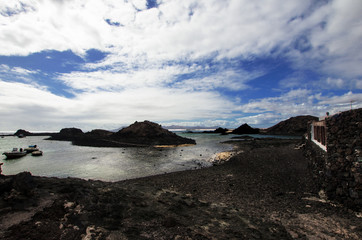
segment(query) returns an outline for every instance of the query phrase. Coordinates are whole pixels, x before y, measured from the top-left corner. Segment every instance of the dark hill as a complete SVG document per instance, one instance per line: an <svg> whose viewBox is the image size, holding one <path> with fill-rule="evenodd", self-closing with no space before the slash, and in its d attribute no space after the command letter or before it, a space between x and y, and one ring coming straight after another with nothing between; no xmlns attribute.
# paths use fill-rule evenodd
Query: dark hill
<svg viewBox="0 0 362 240"><path fill-rule="evenodd" d="M234 134L257 134L261 131L257 128L253 128L249 126L249 125L245 123L245 124L242 125L236 129L231 132Z"/></svg>
<svg viewBox="0 0 362 240"><path fill-rule="evenodd" d="M143 122L136 122L128 127L122 129L116 133L111 136L111 139L121 142L125 142L129 143L151 145L170 145L193 144L197 143L191 139L181 137L170 131L161 127L161 125L148 121Z"/></svg>
<svg viewBox="0 0 362 240"><path fill-rule="evenodd" d="M219 127L213 131L203 131L203 133L219 133L223 135L226 135L229 130L226 128Z"/></svg>
<svg viewBox="0 0 362 240"><path fill-rule="evenodd" d="M300 116L292 117L273 126L265 130L266 135L267 134L280 135L299 135L301 136L307 132L308 123L312 121L318 121L318 118L314 116L308 115L304 115L306 116Z"/></svg>
<svg viewBox="0 0 362 240"><path fill-rule="evenodd" d="M73 145L104 147L127 147L136 146L140 147L158 145L171 145L192 144L196 144L195 140L181 137L163 128L158 124L148 121L136 122L128 127L121 130L115 133L109 131L98 129L85 133L81 130L76 128L67 128L63 129L58 133L52 135L48 140L53 140L72 141Z"/></svg>
<svg viewBox="0 0 362 240"><path fill-rule="evenodd" d="M30 136L33 134L25 130L21 129L20 129L18 130L13 134L16 136Z"/></svg>
<svg viewBox="0 0 362 240"><path fill-rule="evenodd" d="M81 129L75 128L64 128L58 133L56 133L52 134L50 138L47 139L51 140L68 141L72 141L77 138L82 138L84 135L83 131Z"/></svg>
<svg viewBox="0 0 362 240"><path fill-rule="evenodd" d="M87 136L94 137L107 137L113 134L113 132L101 129L97 129L93 130L89 132L86 133Z"/></svg>
<svg viewBox="0 0 362 240"><path fill-rule="evenodd" d="M50 136L54 133L50 132L39 132L35 133L31 132L21 129L18 130L12 135L20 137L23 136L23 137L26 136ZM10 133L8 136L12 136Z"/></svg>

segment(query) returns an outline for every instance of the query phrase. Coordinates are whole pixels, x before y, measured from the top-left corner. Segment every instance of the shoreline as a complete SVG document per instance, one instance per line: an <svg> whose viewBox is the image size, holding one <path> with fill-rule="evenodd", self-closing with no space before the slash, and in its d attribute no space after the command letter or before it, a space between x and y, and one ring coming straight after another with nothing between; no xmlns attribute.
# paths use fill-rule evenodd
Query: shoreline
<svg viewBox="0 0 362 240"><path fill-rule="evenodd" d="M302 150L294 149L301 140L285 140L276 139L247 141L234 143L239 152L222 164L196 170L189 170L114 182L104 182L96 180L85 180L74 178L55 178L31 176L25 174L0 177L2 193L0 200L0 239L34 238L39 239L92 239L98 238L109 239L253 239L258 238L269 239L322 238L362 239L361 219L357 213L324 199L314 182Z"/></svg>

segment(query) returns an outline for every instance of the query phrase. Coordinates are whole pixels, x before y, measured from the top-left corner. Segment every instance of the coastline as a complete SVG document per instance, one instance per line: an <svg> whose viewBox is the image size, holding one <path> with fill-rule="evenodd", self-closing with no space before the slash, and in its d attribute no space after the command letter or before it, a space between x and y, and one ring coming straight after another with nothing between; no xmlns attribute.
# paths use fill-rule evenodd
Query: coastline
<svg viewBox="0 0 362 240"><path fill-rule="evenodd" d="M64 179L30 176L26 174L22 177L10 176L1 177L0 222L0 239L18 239L23 237L42 239L103 239L178 239L281 239L310 238L321 239L325 238L362 239L361 218L357 217L357 213L324 199L318 188L314 183L302 151L294 148L301 140L259 139L260 140L233 142L239 153L231 156L230 160L212 167L114 182L107 182L69 178Z"/></svg>

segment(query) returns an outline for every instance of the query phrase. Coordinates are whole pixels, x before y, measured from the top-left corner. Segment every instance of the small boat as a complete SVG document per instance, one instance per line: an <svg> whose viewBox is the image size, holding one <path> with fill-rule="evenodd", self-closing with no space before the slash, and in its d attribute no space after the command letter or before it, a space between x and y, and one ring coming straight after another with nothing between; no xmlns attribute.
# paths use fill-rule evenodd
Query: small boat
<svg viewBox="0 0 362 240"><path fill-rule="evenodd" d="M19 152L18 148L12 148L14 149L10 152L5 152L2 154L6 156L6 159L13 159L22 157L26 155L27 153L28 152L24 151L23 150L21 147Z"/></svg>
<svg viewBox="0 0 362 240"><path fill-rule="evenodd" d="M33 156L42 156L43 154L43 152L39 150L35 151L34 151L30 154Z"/></svg>
<svg viewBox="0 0 362 240"><path fill-rule="evenodd" d="M28 147L28 148L23 149L27 152L25 153L31 153L35 151L39 151L39 147L38 149L37 145L31 145L29 146Z"/></svg>

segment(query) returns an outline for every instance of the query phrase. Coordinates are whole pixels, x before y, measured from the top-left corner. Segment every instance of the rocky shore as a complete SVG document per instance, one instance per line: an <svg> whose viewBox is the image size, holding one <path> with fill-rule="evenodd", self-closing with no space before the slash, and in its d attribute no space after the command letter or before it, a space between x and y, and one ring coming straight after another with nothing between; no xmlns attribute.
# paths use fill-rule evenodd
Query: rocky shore
<svg viewBox="0 0 362 240"><path fill-rule="evenodd" d="M112 183L98 181L69 178L63 179L32 176L28 173L22 173L15 176L0 176L0 239L362 239L361 214L348 209L326 199L315 183L302 149L300 140L284 140L260 139L235 143L237 154L224 164L198 170L179 172Z"/></svg>

